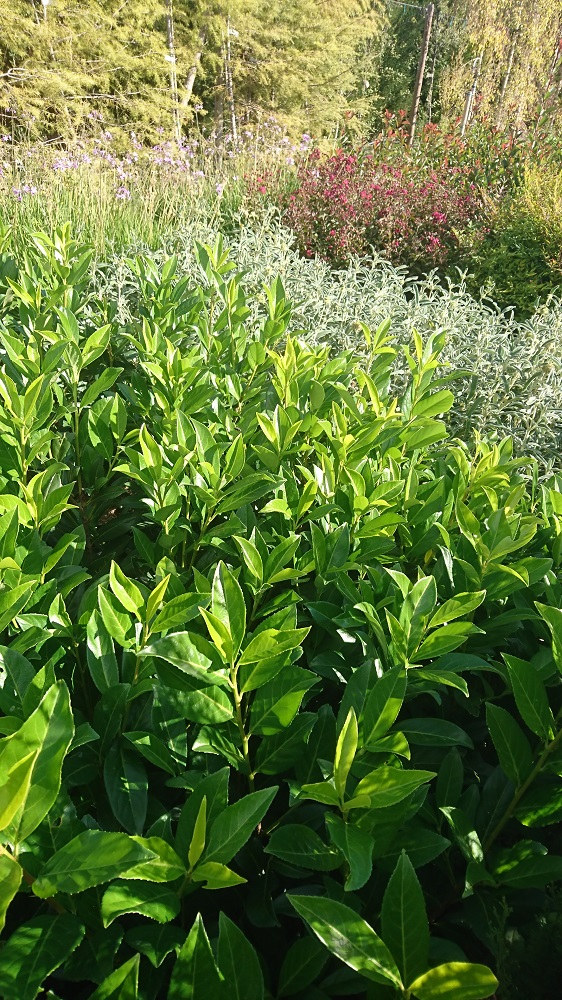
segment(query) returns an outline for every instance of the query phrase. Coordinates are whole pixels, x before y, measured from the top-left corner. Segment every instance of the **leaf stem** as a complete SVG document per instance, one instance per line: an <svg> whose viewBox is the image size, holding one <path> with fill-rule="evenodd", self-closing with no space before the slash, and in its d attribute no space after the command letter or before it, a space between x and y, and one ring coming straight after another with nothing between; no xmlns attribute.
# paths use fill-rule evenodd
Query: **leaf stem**
<svg viewBox="0 0 562 1000"><path fill-rule="evenodd" d="M534 767L527 778L520 787L516 790L512 799L502 818L499 821L486 839L483 845L484 852L488 851L512 815L519 802L541 771L548 757L557 746L562 738L562 727L553 740L546 746Z"/></svg>
<svg viewBox="0 0 562 1000"><path fill-rule="evenodd" d="M237 672L235 667L231 667L230 674L230 678L234 699L237 725L241 741L242 750L247 769L247 776L249 789L250 793L254 791L254 774L252 769L249 751L249 737L246 731L244 722L243 699L243 694L239 693L237 682Z"/></svg>

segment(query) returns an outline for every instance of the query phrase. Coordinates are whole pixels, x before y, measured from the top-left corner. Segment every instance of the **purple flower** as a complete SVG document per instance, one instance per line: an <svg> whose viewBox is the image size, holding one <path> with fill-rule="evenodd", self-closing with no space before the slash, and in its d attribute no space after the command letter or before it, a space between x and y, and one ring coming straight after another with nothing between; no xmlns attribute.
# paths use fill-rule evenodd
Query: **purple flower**
<svg viewBox="0 0 562 1000"><path fill-rule="evenodd" d="M221 182L216 185L216 192L219 197L222 196L224 189L225 186L225 182Z"/></svg>
<svg viewBox="0 0 562 1000"><path fill-rule="evenodd" d="M121 186L116 189L115 196L117 199L125 201L130 199L131 195L130 191L126 186Z"/></svg>

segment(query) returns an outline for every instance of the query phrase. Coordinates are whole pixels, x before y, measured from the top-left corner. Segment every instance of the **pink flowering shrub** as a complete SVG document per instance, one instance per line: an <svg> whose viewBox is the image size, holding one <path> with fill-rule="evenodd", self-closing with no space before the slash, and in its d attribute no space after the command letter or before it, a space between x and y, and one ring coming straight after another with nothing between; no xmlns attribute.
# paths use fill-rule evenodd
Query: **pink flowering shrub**
<svg viewBox="0 0 562 1000"><path fill-rule="evenodd" d="M422 269L445 266L461 255L462 233L483 219L483 203L479 189L471 178L471 168L443 163L440 169L420 165L414 160L391 163L380 162L373 154L362 155L340 150L335 155L324 157L315 151L297 175L297 187L284 199L285 218L297 235L301 251L308 256L318 255L336 264L345 263L351 255L367 253L371 245L394 263Z"/></svg>

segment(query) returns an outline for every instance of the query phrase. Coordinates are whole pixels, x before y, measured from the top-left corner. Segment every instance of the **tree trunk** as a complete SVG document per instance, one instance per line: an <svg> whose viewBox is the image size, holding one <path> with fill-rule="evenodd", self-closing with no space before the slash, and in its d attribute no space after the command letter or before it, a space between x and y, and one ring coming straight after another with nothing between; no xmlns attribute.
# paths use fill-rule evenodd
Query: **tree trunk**
<svg viewBox="0 0 562 1000"><path fill-rule="evenodd" d="M477 91L477 87L482 65L484 50L479 55L473 62L473 80L470 89L467 94L466 98L464 111L461 126L461 136L464 136L467 127L470 121L475 96Z"/></svg>
<svg viewBox="0 0 562 1000"><path fill-rule="evenodd" d="M511 45L508 59L508 63L499 98L496 120L496 127L500 127L503 104L511 75L518 37L518 32L514 37Z"/></svg>
<svg viewBox="0 0 562 1000"><path fill-rule="evenodd" d="M183 91L181 103L181 111L183 116L191 100L195 81L200 64L204 48L206 44L206 36L204 32L200 32L200 50L195 53L192 64L188 71Z"/></svg>
<svg viewBox="0 0 562 1000"><path fill-rule="evenodd" d="M428 121L432 122L433 98L436 67L439 48L439 34L438 30L439 24L439 18L440 14L438 9L435 22L435 38L430 71L428 75L428 80L429 84L428 88L427 105Z"/></svg>
<svg viewBox="0 0 562 1000"><path fill-rule="evenodd" d="M178 145L181 141L181 124L178 103L178 96L176 66L173 13L172 0L166 0L166 22L168 53L167 60L169 64L169 71L170 89L172 104L172 113L174 137Z"/></svg>
<svg viewBox="0 0 562 1000"><path fill-rule="evenodd" d="M434 4L430 3L426 9L426 13L424 30L412 101L408 145L411 149L414 141L415 130L421 95L426 61L429 47L430 38L434 9Z"/></svg>

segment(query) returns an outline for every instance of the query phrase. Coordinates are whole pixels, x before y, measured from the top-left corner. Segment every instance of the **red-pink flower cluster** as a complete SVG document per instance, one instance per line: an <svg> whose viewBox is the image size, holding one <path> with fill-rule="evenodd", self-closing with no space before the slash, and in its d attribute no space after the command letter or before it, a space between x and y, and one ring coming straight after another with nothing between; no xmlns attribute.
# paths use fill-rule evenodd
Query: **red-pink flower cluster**
<svg viewBox="0 0 562 1000"><path fill-rule="evenodd" d="M442 266L458 251L460 232L479 218L482 212L482 199L468 168L449 164L441 170L422 168L413 160L404 160L400 165L382 162L372 154L361 155L340 150L333 156L323 157L316 150L298 173L298 186L285 201L285 217L296 233L302 250L308 256L318 255L336 264L344 263L351 255L367 253L370 246L389 257L394 263L425 267Z"/></svg>

